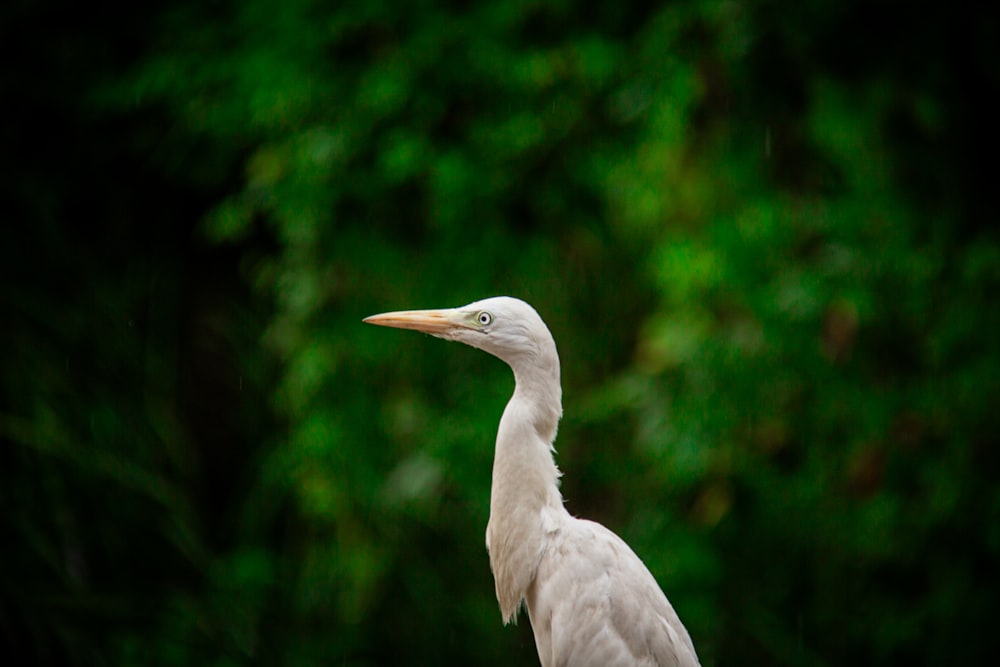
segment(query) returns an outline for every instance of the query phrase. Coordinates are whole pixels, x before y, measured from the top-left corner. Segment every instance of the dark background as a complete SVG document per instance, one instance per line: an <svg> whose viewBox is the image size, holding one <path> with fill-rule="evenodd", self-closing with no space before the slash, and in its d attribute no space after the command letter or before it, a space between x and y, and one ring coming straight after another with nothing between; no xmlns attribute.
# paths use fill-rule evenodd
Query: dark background
<svg viewBox="0 0 1000 667"><path fill-rule="evenodd" d="M482 353L414 334L365 327L360 318L384 310L454 306L499 293L534 303L560 344L565 391L558 457L569 511L604 522L626 539L654 572L692 634L704 665L978 664L995 654L999 552L1000 254L995 182L999 31L994 9L961 9L959 3L718 1L647 3L500 0L489 2L159 1L127 4L13 0L0 8L0 272L0 533L0 647L22 665L537 665L528 622L502 628L483 542L495 426L513 384L506 366Z"/></svg>

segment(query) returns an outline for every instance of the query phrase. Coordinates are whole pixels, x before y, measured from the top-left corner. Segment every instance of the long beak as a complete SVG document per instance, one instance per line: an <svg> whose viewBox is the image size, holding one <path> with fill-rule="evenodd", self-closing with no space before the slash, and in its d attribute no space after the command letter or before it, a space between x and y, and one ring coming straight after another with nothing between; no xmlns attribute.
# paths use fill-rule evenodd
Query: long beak
<svg viewBox="0 0 1000 667"><path fill-rule="evenodd" d="M367 317L362 320L366 323L382 326L420 331L434 335L440 335L465 327L458 320L458 311L447 309L445 310L424 310L388 312Z"/></svg>

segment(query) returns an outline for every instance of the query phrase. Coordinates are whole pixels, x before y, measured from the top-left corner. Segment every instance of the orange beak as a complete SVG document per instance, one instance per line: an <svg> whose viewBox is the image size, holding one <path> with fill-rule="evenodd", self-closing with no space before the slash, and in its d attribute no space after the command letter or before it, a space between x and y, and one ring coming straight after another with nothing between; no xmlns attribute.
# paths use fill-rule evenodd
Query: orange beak
<svg viewBox="0 0 1000 667"><path fill-rule="evenodd" d="M366 323L382 326L419 331L434 335L440 335L461 328L466 328L458 321L456 310L417 310L415 311L398 311L379 314L367 317L362 320Z"/></svg>

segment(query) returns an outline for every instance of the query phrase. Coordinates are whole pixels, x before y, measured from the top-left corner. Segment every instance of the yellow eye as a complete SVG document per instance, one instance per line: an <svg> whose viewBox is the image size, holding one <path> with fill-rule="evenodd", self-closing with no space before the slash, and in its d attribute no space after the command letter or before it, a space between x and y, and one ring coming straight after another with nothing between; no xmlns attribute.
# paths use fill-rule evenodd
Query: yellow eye
<svg viewBox="0 0 1000 667"><path fill-rule="evenodd" d="M489 312L483 311L477 315L477 321L480 326L487 326L493 322L493 316Z"/></svg>

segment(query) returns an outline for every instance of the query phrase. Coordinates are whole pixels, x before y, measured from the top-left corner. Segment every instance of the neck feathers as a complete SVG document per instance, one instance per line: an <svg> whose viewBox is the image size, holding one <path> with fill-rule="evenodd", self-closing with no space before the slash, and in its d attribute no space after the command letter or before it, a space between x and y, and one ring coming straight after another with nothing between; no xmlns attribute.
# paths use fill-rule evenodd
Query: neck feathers
<svg viewBox="0 0 1000 667"><path fill-rule="evenodd" d="M513 619L535 575L547 538L565 512L558 486L560 474L552 457L552 449L561 412L561 394L558 359L553 344L550 356L535 355L530 364L512 364L517 385L501 420L497 438L493 472L490 521L487 530L487 544L501 610L505 623Z"/></svg>

